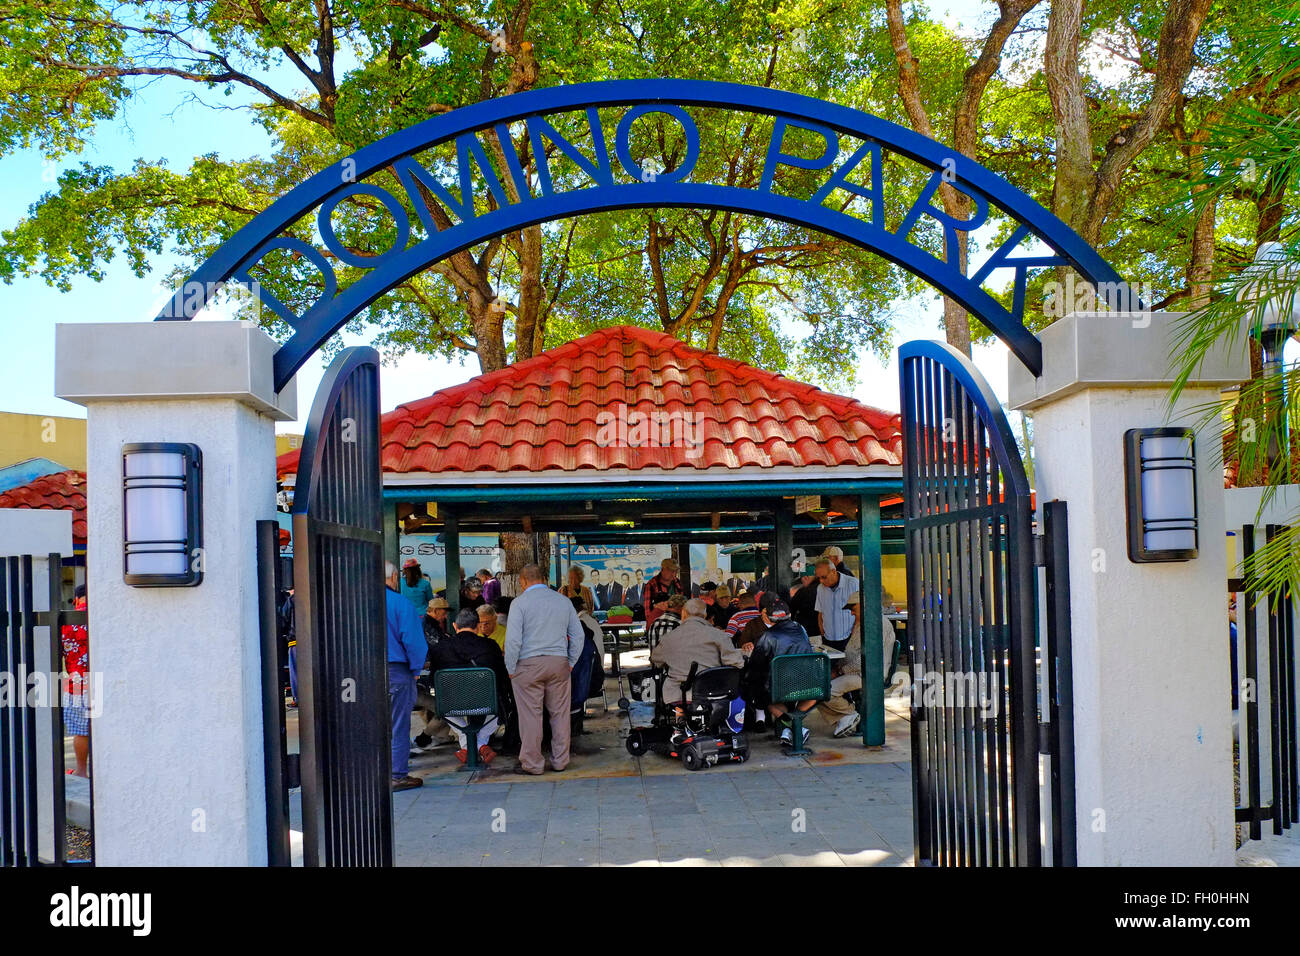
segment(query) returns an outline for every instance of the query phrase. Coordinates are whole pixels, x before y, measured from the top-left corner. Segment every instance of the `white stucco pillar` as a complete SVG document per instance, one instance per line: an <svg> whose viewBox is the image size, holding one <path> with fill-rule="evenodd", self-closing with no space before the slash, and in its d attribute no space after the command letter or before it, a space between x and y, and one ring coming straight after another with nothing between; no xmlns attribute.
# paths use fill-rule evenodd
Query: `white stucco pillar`
<svg viewBox="0 0 1300 956"><path fill-rule="evenodd" d="M1220 400L1220 389L1249 378L1246 348L1211 355L1171 408L1168 401L1180 314L1095 313L1068 315L1043 331L1044 374L1035 380L1012 356L1009 368L1009 405L1032 415L1037 502L1061 499L1068 503L1073 654L1078 860L1081 865L1232 865L1234 858L1233 794L1225 523L1220 424L1217 418L1202 427L1206 404ZM1195 425L1199 540L1198 557L1186 562L1135 564L1127 556L1123 435L1128 428Z"/></svg>
<svg viewBox="0 0 1300 956"><path fill-rule="evenodd" d="M264 865L267 860L254 521L275 515L274 422L296 418L295 386L278 395L272 389L273 340L252 323L233 321L60 324L56 331L56 394L88 408L88 501L87 587L92 670L102 676L101 712L92 723L96 863L103 865ZM197 443L202 452L203 581L194 588L135 588L123 582L123 444L148 441Z"/></svg>

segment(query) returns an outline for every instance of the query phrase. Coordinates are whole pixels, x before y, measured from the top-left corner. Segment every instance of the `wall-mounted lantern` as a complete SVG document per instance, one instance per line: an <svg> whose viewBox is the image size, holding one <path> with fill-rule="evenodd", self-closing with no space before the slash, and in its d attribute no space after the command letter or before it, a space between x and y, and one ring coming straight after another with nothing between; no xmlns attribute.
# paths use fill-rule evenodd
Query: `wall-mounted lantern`
<svg viewBox="0 0 1300 956"><path fill-rule="evenodd" d="M1198 544L1195 450L1193 433L1188 428L1132 428L1124 434L1124 455L1129 559L1136 563L1185 561L1196 557Z"/></svg>
<svg viewBox="0 0 1300 956"><path fill-rule="evenodd" d="M199 585L202 578L201 451L197 445L185 443L151 443L127 443L123 448L124 578L127 585L146 587L183 587Z"/></svg>

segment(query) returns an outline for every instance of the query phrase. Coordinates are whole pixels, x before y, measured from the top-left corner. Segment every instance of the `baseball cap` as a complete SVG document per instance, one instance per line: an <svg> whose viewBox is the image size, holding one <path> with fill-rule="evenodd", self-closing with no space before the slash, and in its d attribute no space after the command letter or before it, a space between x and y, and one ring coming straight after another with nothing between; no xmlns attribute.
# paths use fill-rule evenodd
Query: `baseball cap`
<svg viewBox="0 0 1300 956"><path fill-rule="evenodd" d="M774 592L764 592L759 604L760 610L766 613L769 619L773 621L787 620L792 616L787 604Z"/></svg>

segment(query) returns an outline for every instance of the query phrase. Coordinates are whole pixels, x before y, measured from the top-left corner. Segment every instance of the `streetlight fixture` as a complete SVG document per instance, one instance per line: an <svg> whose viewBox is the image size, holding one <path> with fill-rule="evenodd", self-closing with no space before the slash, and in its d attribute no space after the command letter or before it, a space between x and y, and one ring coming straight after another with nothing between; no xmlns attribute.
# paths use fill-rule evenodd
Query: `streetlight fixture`
<svg viewBox="0 0 1300 956"><path fill-rule="evenodd" d="M1267 390L1270 422L1269 437L1267 459L1271 469L1289 448L1287 421L1283 352L1286 342L1300 325L1300 265L1289 257L1285 246L1279 242L1264 242L1258 248L1254 260L1244 271L1252 279L1237 291L1238 302L1253 302L1254 306L1245 317L1246 331L1260 341L1263 361L1262 376Z"/></svg>
<svg viewBox="0 0 1300 956"><path fill-rule="evenodd" d="M126 584L139 587L186 587L198 585L202 579L201 449L193 443L127 443L123 448L124 578Z"/></svg>
<svg viewBox="0 0 1300 956"><path fill-rule="evenodd" d="M1132 428L1124 434L1124 452L1129 560L1135 563L1185 561L1197 557L1198 541L1195 450L1194 433L1184 428Z"/></svg>

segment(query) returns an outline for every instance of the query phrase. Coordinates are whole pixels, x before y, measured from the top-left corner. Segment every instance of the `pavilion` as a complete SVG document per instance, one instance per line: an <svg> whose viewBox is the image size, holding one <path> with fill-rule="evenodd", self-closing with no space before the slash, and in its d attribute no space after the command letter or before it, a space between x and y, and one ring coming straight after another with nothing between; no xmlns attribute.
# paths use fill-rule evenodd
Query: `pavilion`
<svg viewBox="0 0 1300 956"><path fill-rule="evenodd" d="M783 555L801 547L809 557L836 543L852 558L886 559L886 585L902 598L902 525L894 516L900 502L902 442L898 415L685 344L666 334L634 326L607 328L393 410L381 417L386 553L397 560L399 531L437 534L445 547L447 582L460 580L460 536L509 532L550 533L560 559L564 543L718 544L761 542ZM286 487L291 487L300 454L295 450L278 457L277 467ZM777 584L791 582L788 560L776 566Z"/></svg>
<svg viewBox="0 0 1300 956"><path fill-rule="evenodd" d="M792 558L817 555L833 543L843 548L849 566L863 583L863 621L880 619L882 585L902 596L901 443L900 416L688 345L668 335L634 326L609 327L382 415L380 446L384 503L385 555L399 564L400 532L437 535L445 558L445 582L460 581L461 536L523 532L532 538L534 560L548 560L558 585L565 541L572 545L672 545L688 582L690 544L766 543L769 554L791 556L774 562L775 586L785 592L793 581ZM884 735L884 692L869 685L864 698L864 734ZM297 473L299 450L278 457L277 469L287 486ZM448 586L445 594L455 613L459 589ZM549 541L553 554L540 555L538 540ZM882 526L892 531L886 557Z"/></svg>

